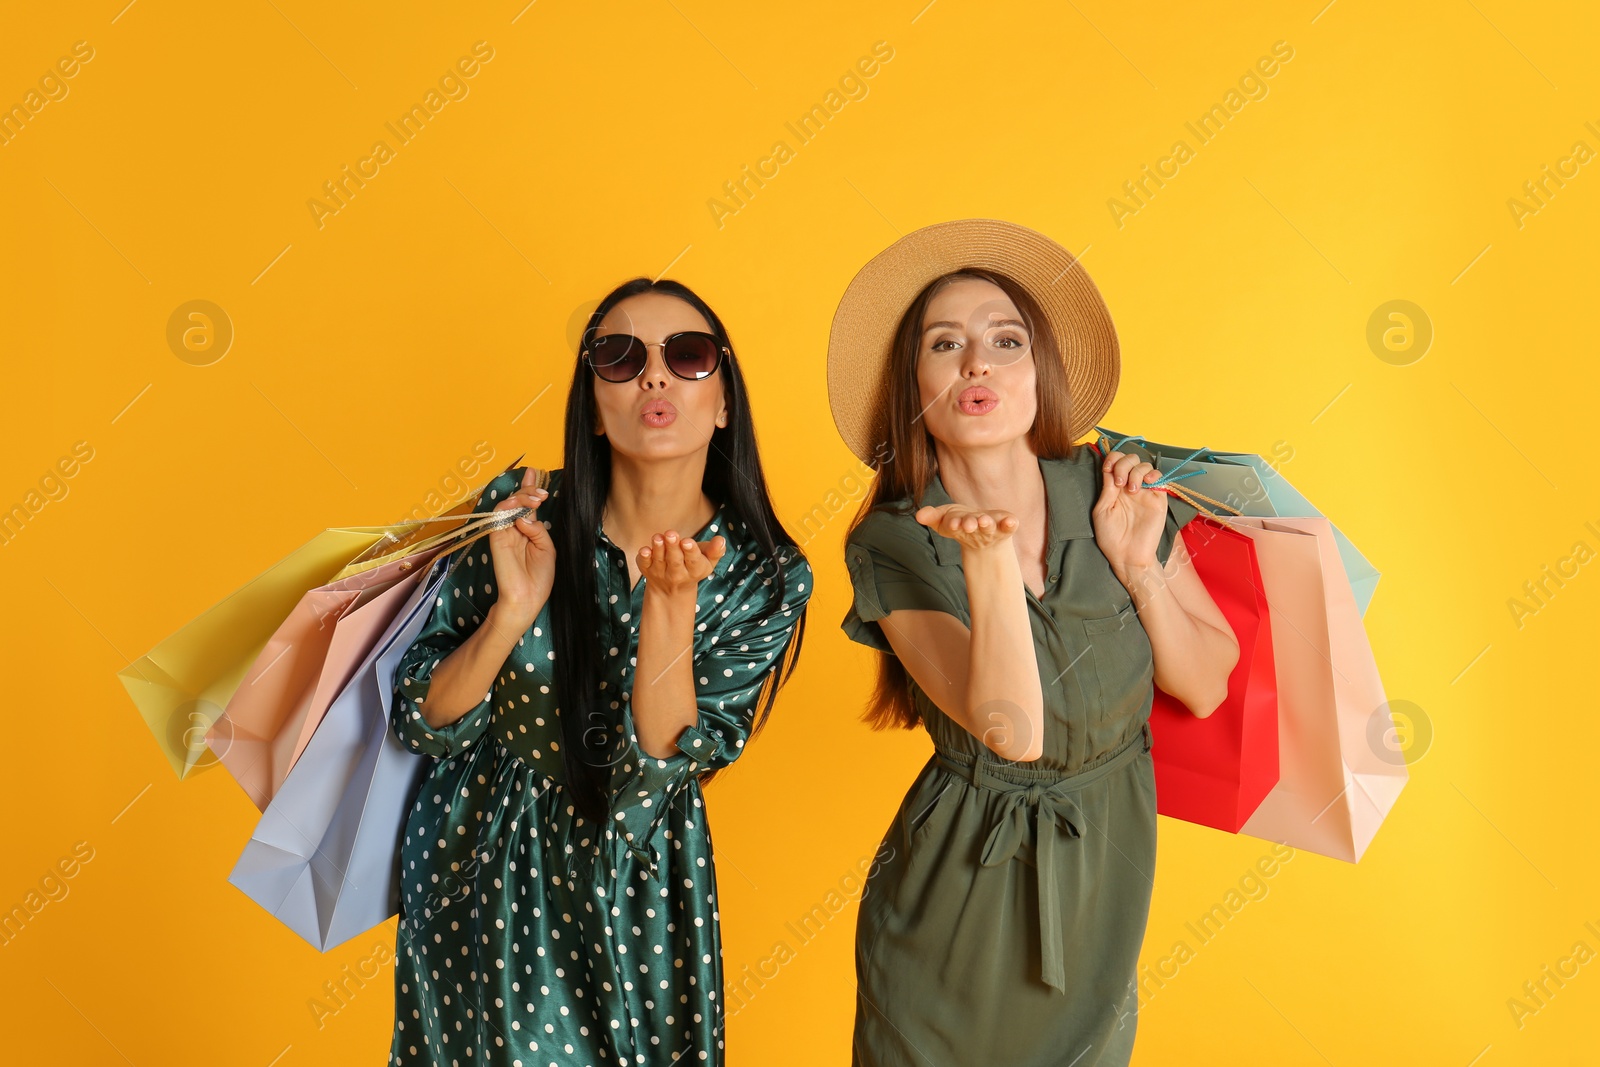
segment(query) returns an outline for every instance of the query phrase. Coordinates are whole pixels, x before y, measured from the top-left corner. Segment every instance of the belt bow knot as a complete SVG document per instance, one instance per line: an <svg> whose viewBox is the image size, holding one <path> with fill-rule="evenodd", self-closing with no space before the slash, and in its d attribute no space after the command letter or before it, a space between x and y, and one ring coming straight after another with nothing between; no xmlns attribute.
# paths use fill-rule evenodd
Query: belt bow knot
<svg viewBox="0 0 1600 1067"><path fill-rule="evenodd" d="M1062 924L1062 889L1057 880L1056 848L1058 835L1071 840L1080 839L1088 822L1076 799L1079 788L1126 762L1136 752L1150 750L1152 737L1147 723L1142 730L1098 766L1051 781L1036 781L1026 785L996 776L990 769L994 762L939 752L939 762L979 788L1000 792L999 809L993 816L981 855L981 864L988 868L1002 865L1014 859L1027 833L1030 816L1034 825L1035 862L1038 885L1042 968L1041 977L1046 984L1065 993L1066 985ZM1081 880L1069 886L1075 896L1083 891ZM1142 750L1135 742L1143 740Z"/></svg>

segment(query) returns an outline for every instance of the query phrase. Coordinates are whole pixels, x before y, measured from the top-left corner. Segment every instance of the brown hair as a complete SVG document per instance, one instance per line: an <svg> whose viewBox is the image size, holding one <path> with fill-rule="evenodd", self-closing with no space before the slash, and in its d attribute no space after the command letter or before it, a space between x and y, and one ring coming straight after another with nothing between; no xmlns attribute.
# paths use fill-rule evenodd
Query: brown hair
<svg viewBox="0 0 1600 1067"><path fill-rule="evenodd" d="M1015 304L1026 326L1036 367L1037 413L1027 439L1040 458L1073 458L1077 453L1071 437L1071 400L1060 356L1060 345L1038 303L1019 282L999 272L969 267L941 276L925 286L902 315L892 340L872 439L877 442L871 463L878 475L845 535L845 541L872 511L881 509L911 515L919 508L938 465L932 438L918 416L922 408L916 375L925 311L935 295L952 282L964 279L985 280L999 287ZM876 684L861 719L875 729L918 727L920 719L911 694L912 678L896 655L880 651ZM911 502L902 509L892 505L906 497Z"/></svg>

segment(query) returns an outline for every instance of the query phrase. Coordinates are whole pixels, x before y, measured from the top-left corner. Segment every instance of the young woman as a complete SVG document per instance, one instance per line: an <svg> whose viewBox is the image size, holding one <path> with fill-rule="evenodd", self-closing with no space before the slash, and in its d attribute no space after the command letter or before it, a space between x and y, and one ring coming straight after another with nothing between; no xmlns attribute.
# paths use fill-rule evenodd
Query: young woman
<svg viewBox="0 0 1600 1067"><path fill-rule="evenodd" d="M1203 717L1223 701L1238 644L1189 563L1178 529L1195 510L1143 484L1158 473L1136 455L1073 445L1108 409L1118 378L1117 340L1099 293L1068 252L1029 229L990 220L965 220L918 230L876 258L855 279L836 316L830 354L830 390L836 420L852 450L878 468L875 488L845 540L855 600L842 625L850 638L885 652L867 718L876 726L926 727L935 750L902 803L860 904L856 953L858 988L853 1061L859 1067L949 1067L981 1063L1028 1067L1128 1064L1136 1023L1135 968L1149 910L1155 862L1156 800L1148 727L1155 683ZM897 321L878 322L885 308L904 308Z"/></svg>
<svg viewBox="0 0 1600 1067"><path fill-rule="evenodd" d="M723 1062L722 976L716 883L701 783L735 760L764 719L799 655L812 580L809 565L774 513L764 480L745 386L722 322L693 292L674 282L639 278L602 300L585 330L566 409L565 467L552 472L547 495L527 467L505 472L484 490L477 510L537 509L472 545L437 597L429 621L397 665L393 726L403 743L436 759L408 817L401 857L403 896L397 941L394 1065L601 1065Z"/></svg>

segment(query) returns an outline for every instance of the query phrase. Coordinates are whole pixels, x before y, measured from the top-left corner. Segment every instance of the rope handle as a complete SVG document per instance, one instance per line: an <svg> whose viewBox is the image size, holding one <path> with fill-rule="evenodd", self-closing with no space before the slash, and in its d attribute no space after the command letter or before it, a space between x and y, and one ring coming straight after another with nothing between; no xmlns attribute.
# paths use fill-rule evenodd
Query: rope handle
<svg viewBox="0 0 1600 1067"><path fill-rule="evenodd" d="M402 520L391 525L419 526L428 523L448 521L461 521L458 526L413 543L407 543L418 530L401 537L388 531L374 544L349 563L336 577L342 578L379 566L394 559L424 554L440 550L452 553L490 533L511 527L520 519L535 512L533 507L524 506L511 509L467 512L465 522L462 513L449 514L419 519ZM549 470L536 468L536 488L548 488L550 483ZM452 570L460 563L459 558L452 566Z"/></svg>
<svg viewBox="0 0 1600 1067"><path fill-rule="evenodd" d="M1196 476L1205 473L1197 469L1178 474L1179 470L1202 453L1209 453L1209 449L1204 446L1191 453L1169 471L1161 472L1156 481L1139 483L1139 487L1165 492L1182 500L1200 513L1215 520L1225 517L1222 512L1228 512L1235 516L1243 516L1241 510L1204 494L1193 488L1175 484L1182 479ZM1097 428L1097 439L1086 443L1103 460L1106 451L1117 451L1123 444L1133 440L1149 452L1148 444L1142 435L1133 435L1116 439ZM1220 509L1215 512L1198 501L1204 501Z"/></svg>

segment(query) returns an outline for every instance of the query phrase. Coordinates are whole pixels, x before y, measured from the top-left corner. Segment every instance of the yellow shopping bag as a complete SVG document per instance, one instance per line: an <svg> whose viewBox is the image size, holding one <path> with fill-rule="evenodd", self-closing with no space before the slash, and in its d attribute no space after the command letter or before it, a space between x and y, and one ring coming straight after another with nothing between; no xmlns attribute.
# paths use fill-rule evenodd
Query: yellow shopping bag
<svg viewBox="0 0 1600 1067"><path fill-rule="evenodd" d="M205 739L206 731L221 713L264 646L309 589L325 584L353 559L405 529L401 526L325 529L280 562L178 630L120 672L119 677L179 778L217 762Z"/></svg>
<svg viewBox="0 0 1600 1067"><path fill-rule="evenodd" d="M442 516L385 525L327 529L170 636L118 674L177 775L181 778L219 762L205 738L268 642L308 592L346 574L430 547L453 534L425 536L424 524L471 513L482 487ZM469 528L485 520L469 520Z"/></svg>

